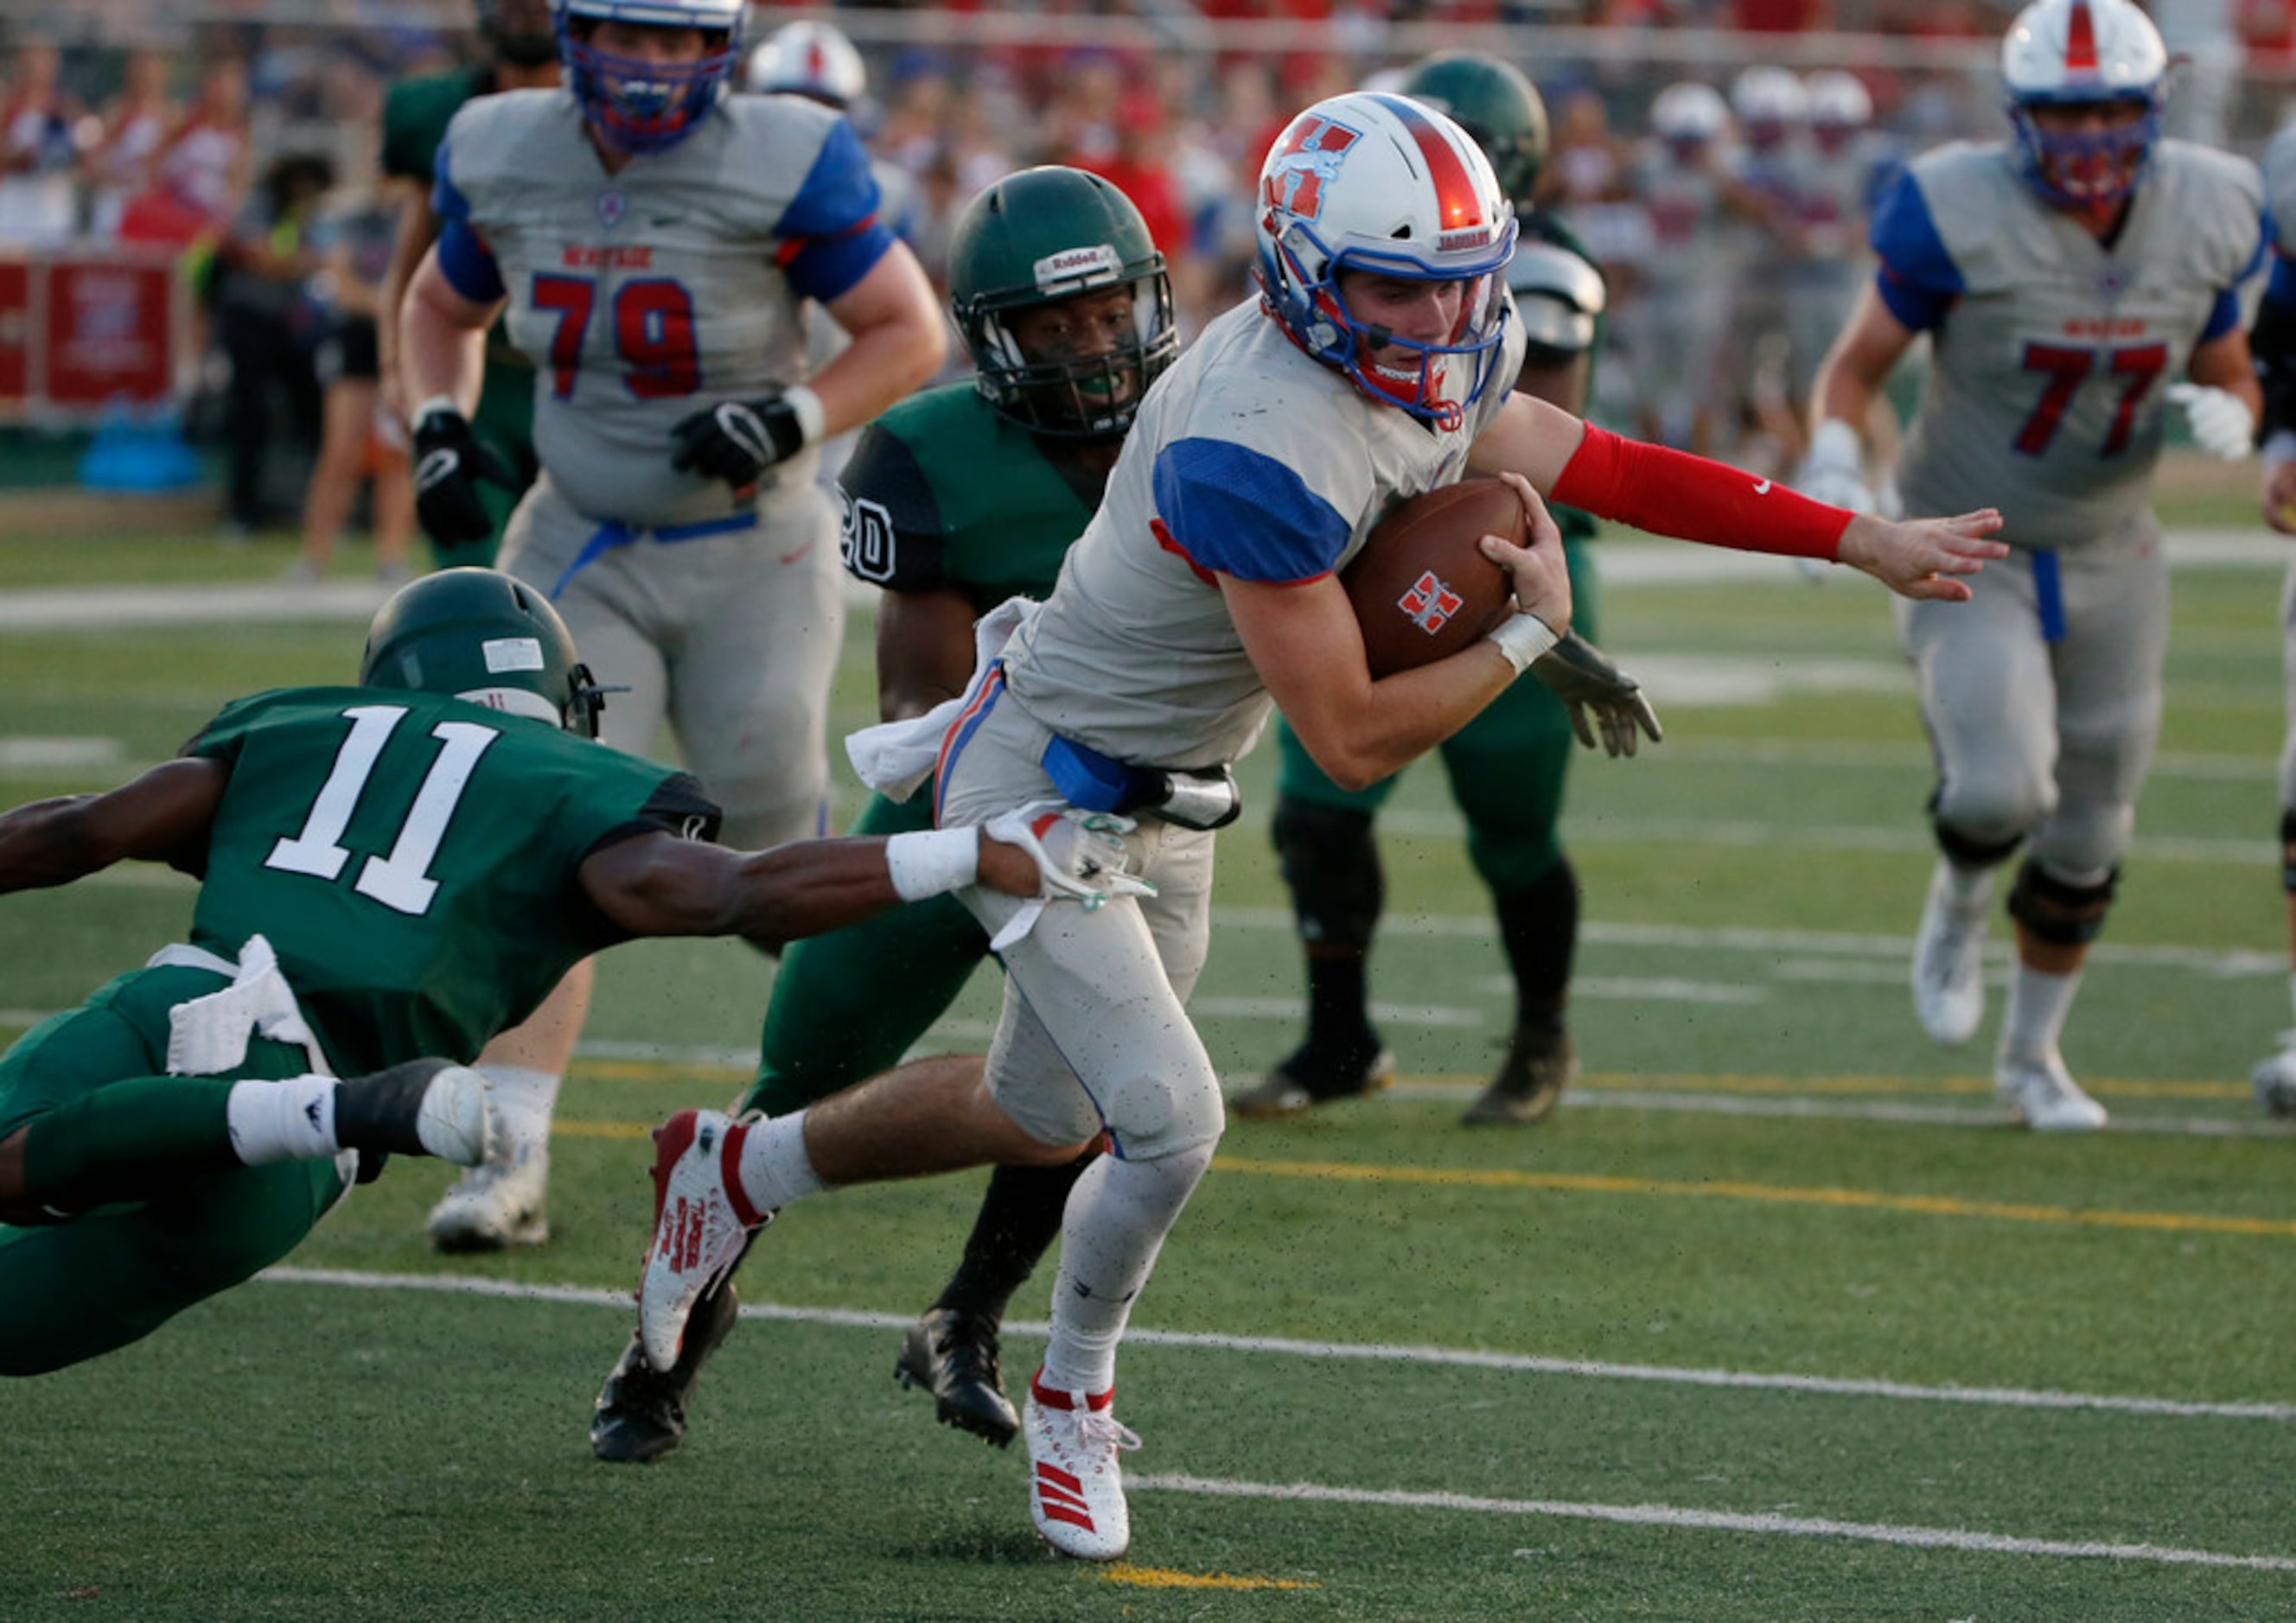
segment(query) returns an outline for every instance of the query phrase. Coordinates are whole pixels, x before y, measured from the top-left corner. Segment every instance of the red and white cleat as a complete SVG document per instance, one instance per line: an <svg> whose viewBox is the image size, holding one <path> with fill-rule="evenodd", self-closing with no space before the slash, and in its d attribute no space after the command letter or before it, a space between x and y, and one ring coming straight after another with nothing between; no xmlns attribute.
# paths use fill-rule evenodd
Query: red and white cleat
<svg viewBox="0 0 2296 1623"><path fill-rule="evenodd" d="M676 1365L689 1316L702 1293L741 1258L750 1232L769 1220L771 1214L755 1209L741 1190L738 1173L742 1143L749 1127L715 1111L682 1111L652 1132L658 1153L652 1174L656 1188L656 1222L639 1289L640 1333L647 1361L664 1373Z"/></svg>
<svg viewBox="0 0 2296 1623"><path fill-rule="evenodd" d="M1129 1542L1128 1514L1118 1455L1141 1447L1141 1439L1111 1415L1112 1390L1097 1395L1052 1389L1032 1376L1023 1414L1023 1430L1030 1458L1031 1514L1038 1532L1060 1553L1079 1560L1111 1561L1124 1555Z"/></svg>

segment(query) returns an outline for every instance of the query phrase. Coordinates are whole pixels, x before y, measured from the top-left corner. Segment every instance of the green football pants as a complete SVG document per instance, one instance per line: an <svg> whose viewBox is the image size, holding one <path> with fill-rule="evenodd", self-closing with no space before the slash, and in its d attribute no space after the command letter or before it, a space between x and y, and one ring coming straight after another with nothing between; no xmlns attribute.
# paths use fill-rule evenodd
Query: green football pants
<svg viewBox="0 0 2296 1623"><path fill-rule="evenodd" d="M208 1168L157 1184L150 1201L105 1207L53 1225L0 1228L0 1375L31 1375L64 1367L137 1340L186 1307L242 1282L290 1253L340 1197L344 1184L334 1160L319 1160ZM0 1058L0 1138L114 1083L164 1077L169 1011L176 1003L216 990L226 980L203 970L167 968L139 971L114 980L78 1008L42 1023ZM310 1063L300 1046L256 1038L235 1078L277 1078L306 1074Z"/></svg>

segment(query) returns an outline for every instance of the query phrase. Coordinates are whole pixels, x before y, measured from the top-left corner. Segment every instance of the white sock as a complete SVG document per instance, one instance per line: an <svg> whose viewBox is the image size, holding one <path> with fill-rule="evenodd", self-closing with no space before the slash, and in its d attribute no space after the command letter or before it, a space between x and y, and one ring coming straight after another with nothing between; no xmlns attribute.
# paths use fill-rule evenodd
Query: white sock
<svg viewBox="0 0 2296 1623"><path fill-rule="evenodd" d="M2038 1057L2054 1051L2082 977L2079 970L2062 975L2043 972L2020 961L2013 969L2002 1040L2002 1052L2006 1055Z"/></svg>
<svg viewBox="0 0 2296 1623"><path fill-rule="evenodd" d="M476 1067L488 1080L490 1100L510 1144L545 1144L549 1136L555 1102L563 1079L560 1073L495 1063L484 1063Z"/></svg>
<svg viewBox="0 0 2296 1623"><path fill-rule="evenodd" d="M1994 869L1986 866L1966 867L1940 855L1937 866L1951 905L1956 912L1965 914L1986 912L1989 907L1994 882Z"/></svg>
<svg viewBox="0 0 2296 1623"><path fill-rule="evenodd" d="M1105 1154L1086 1171L1071 1192L1064 1217L1062 1256L1054 1288L1052 1327L1041 1378L1046 1389L1099 1395L1113 1387L1117 1348L1136 1297L1146 1283L1161 1245L1214 1155L1216 1142L1154 1160L1121 1160Z"/></svg>
<svg viewBox="0 0 2296 1623"><path fill-rule="evenodd" d="M252 1080L235 1083L227 1096L226 1120L234 1152L241 1163L253 1167L287 1160L330 1158L339 1152L334 1119L334 1078L307 1075L281 1080Z"/></svg>
<svg viewBox="0 0 2296 1623"><path fill-rule="evenodd" d="M800 1111L750 1125L741 1152L737 1171L744 1194L759 1212L772 1212L804 1196L820 1192L826 1186L813 1168L804 1144L803 1125L807 1111Z"/></svg>

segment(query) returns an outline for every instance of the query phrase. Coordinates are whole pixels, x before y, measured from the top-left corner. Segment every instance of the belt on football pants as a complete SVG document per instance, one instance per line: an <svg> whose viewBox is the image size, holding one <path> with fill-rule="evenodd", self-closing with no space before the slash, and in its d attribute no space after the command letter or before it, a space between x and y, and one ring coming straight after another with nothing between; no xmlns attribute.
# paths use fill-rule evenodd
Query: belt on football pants
<svg viewBox="0 0 2296 1623"><path fill-rule="evenodd" d="M618 520L604 521L548 590L547 598L556 602L576 574L611 550L645 539L668 545L750 529L760 523L759 514L753 509L723 518L688 524L654 527L633 526Z"/></svg>
<svg viewBox="0 0 2296 1623"><path fill-rule="evenodd" d="M2054 643L2064 641L2068 629L2064 608L2058 555L2054 548L2035 548L2030 551L2032 575L2035 587L2037 612L2045 643Z"/></svg>
<svg viewBox="0 0 2296 1623"><path fill-rule="evenodd" d="M1180 826L1199 830L1216 830L1235 820L1241 810L1240 793L1232 774L1226 766L1198 770L1146 766L1121 761L1064 736L1054 734L1043 752L1040 763L1068 803L1083 810L1122 814L1145 810Z"/></svg>

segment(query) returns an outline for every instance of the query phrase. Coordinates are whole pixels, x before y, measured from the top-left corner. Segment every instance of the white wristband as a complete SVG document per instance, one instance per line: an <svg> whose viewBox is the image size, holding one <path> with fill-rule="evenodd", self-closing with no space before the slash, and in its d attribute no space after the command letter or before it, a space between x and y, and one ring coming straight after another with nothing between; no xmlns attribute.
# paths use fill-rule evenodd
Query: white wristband
<svg viewBox="0 0 2296 1623"><path fill-rule="evenodd" d="M2296 430L2280 429L2273 431L2266 439L2260 449L2261 458L2267 471L2296 459Z"/></svg>
<svg viewBox="0 0 2296 1623"><path fill-rule="evenodd" d="M1518 675L1557 645L1561 639L1555 632L1534 614L1520 611L1509 616L1487 636Z"/></svg>
<svg viewBox="0 0 2296 1623"><path fill-rule="evenodd" d="M819 442L823 438L825 427L825 411L817 395L809 388L803 385L791 385L782 391L782 399L791 409L800 430L803 445L810 446Z"/></svg>
<svg viewBox="0 0 2296 1623"><path fill-rule="evenodd" d="M896 893L905 901L917 901L974 884L978 874L979 833L970 826L952 829L905 832L889 837L885 848L886 863Z"/></svg>

